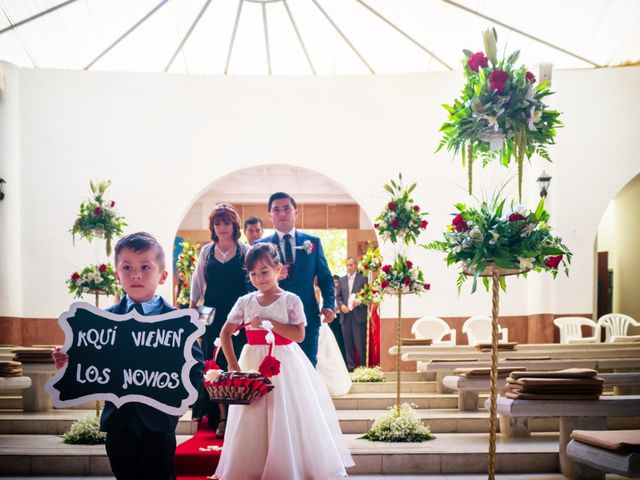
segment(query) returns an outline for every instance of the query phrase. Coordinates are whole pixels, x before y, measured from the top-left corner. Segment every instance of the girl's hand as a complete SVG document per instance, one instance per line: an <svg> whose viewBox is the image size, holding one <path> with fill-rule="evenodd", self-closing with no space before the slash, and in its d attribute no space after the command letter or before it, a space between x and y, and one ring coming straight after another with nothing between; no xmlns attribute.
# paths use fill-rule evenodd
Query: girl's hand
<svg viewBox="0 0 640 480"><path fill-rule="evenodd" d="M261 317L257 316L256 316L251 320L250 324L252 328L256 329L261 328L261 325L263 320Z"/></svg>
<svg viewBox="0 0 640 480"><path fill-rule="evenodd" d="M228 370L231 371L241 371L241 369L238 363L236 362L230 362L228 365Z"/></svg>
<svg viewBox="0 0 640 480"><path fill-rule="evenodd" d="M57 369L63 368L68 362L68 355L60 350L60 347L56 347L54 352L52 352L52 357L54 361L55 365Z"/></svg>

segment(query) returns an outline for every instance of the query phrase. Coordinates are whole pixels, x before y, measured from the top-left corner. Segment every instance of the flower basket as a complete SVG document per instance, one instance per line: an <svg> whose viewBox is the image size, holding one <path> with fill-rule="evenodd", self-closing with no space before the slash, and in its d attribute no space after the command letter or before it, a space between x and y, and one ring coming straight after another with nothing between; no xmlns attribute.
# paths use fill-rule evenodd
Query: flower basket
<svg viewBox="0 0 640 480"><path fill-rule="evenodd" d="M255 399L265 395L275 387L270 380L259 373L249 372L240 372L232 371L221 373L218 378L211 382L205 380L204 384L211 400L216 402L228 404L249 404Z"/></svg>

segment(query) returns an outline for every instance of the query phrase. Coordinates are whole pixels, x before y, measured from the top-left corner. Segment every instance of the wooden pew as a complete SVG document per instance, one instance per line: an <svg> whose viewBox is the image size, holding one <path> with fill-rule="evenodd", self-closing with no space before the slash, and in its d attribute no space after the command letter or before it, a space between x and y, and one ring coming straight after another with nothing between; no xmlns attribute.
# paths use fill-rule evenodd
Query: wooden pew
<svg viewBox="0 0 640 480"><path fill-rule="evenodd" d="M454 375L448 375L443 378L443 386L458 392L458 409L461 411L478 411L479 395L480 392L489 392L490 388L490 378L487 376L475 376L465 377ZM640 384L640 372L625 372L623 373L600 373L598 376L604 379L604 384L605 388L618 387L625 386L637 388ZM501 394L506 387L505 382L506 376L499 377L498 385Z"/></svg>
<svg viewBox="0 0 640 480"><path fill-rule="evenodd" d="M640 411L640 395L620 396L601 396L599 400L581 401L535 400L514 400L503 397L497 397L497 412L501 417L501 433L508 435L514 432L502 432L503 418L510 418L527 419L531 417L559 417L560 421L559 457L562 474L571 479L578 478L582 468L567 456L567 445L570 440L570 435L573 430L605 430L607 416L637 416ZM484 408L489 409L490 404L488 398ZM603 473L599 479L604 479Z"/></svg>
<svg viewBox="0 0 640 480"><path fill-rule="evenodd" d="M576 470L580 464L581 471L573 471L576 475L583 479L599 479L604 478L603 473L613 473L632 478L640 478L640 451L617 451L585 443L574 438L567 444L567 456L576 463ZM605 433L608 441L621 437L625 439L631 437L637 442L637 438L640 437L640 429L631 431L609 431ZM600 440L603 435L601 431L584 431L580 434L597 435L596 440Z"/></svg>

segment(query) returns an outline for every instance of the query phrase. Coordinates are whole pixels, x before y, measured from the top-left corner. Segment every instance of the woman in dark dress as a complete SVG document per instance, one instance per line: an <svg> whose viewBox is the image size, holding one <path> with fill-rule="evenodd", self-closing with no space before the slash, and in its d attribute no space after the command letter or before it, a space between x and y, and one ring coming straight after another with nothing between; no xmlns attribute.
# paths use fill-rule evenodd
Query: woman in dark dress
<svg viewBox="0 0 640 480"><path fill-rule="evenodd" d="M190 307L195 308L202 298L204 306L216 308L212 323L206 327L205 333L201 339L201 346L206 359L214 358L214 341L218 337L230 311L238 298L247 293L247 281L244 266L244 257L246 253L246 246L239 241L241 231L237 212L231 205L219 204L214 208L209 217L209 225L212 241L201 249L198 262L192 278ZM223 437L226 424L226 410L224 405L210 402L206 390L200 385L200 396L193 408L193 418L198 419L205 415L208 416L210 427L217 426L216 434ZM243 330L233 338L234 349L238 355L247 341ZM226 371L228 362L222 354L215 359L219 366Z"/></svg>

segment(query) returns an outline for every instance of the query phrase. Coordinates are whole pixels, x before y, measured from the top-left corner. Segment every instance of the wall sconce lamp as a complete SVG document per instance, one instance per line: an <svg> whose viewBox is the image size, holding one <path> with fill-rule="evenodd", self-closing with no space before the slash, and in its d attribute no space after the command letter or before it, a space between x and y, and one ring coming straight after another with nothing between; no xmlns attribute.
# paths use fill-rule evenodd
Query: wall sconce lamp
<svg viewBox="0 0 640 480"><path fill-rule="evenodd" d="M5 195L3 191L5 182L6 181L2 178L0 178L0 201L4 199L5 197Z"/></svg>
<svg viewBox="0 0 640 480"><path fill-rule="evenodd" d="M544 198L546 198L552 177L549 175L544 171L543 172L537 179L537 182L540 189L540 196Z"/></svg>

